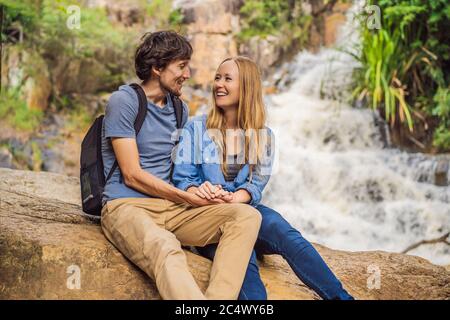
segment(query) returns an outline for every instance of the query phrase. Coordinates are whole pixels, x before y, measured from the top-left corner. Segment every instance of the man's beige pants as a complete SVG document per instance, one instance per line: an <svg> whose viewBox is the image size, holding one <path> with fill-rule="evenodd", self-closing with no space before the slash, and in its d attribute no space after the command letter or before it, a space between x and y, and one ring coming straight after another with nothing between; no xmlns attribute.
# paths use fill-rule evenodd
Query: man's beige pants
<svg viewBox="0 0 450 320"><path fill-rule="evenodd" d="M223 204L211 205L195 208L185 204L177 204L164 199L146 198L123 198L110 201L103 207L101 221L102 228L105 235L115 246L122 253L151 277L155 282L161 297L167 299L237 299L257 236L261 221L261 215L255 208L245 204ZM204 246L212 243L219 243L211 270L209 285L204 295L200 290L188 268L187 260L181 246Z"/></svg>

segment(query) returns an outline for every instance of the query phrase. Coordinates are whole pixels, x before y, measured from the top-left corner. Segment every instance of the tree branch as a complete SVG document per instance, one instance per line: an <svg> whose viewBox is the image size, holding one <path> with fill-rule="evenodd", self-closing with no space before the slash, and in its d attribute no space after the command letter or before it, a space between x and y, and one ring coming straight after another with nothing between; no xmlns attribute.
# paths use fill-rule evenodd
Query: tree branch
<svg viewBox="0 0 450 320"><path fill-rule="evenodd" d="M450 236L450 232L449 232L438 238L429 240L423 240L411 245L401 252L404 254L424 244L429 244L444 243L448 245L450 245L450 242L446 239Z"/></svg>
<svg viewBox="0 0 450 320"><path fill-rule="evenodd" d="M315 11L312 12L312 15L315 16L315 17L320 15L325 12L332 10L334 6L337 2L337 0L331 0L319 9Z"/></svg>

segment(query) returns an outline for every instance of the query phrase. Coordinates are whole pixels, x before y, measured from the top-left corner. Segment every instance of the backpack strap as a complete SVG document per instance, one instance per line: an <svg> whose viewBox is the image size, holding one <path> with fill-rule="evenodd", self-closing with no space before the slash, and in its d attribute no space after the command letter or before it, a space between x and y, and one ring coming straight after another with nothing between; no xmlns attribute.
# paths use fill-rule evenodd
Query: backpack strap
<svg viewBox="0 0 450 320"><path fill-rule="evenodd" d="M183 110L183 106L182 101L178 97L171 94L170 96L175 110L175 114L177 126L177 129L181 129L182 127ZM170 180L172 180L173 172L174 168L174 164L172 163L170 171ZM175 146L179 143L179 139L175 142Z"/></svg>
<svg viewBox="0 0 450 320"><path fill-rule="evenodd" d="M183 109L182 101L176 96L175 96L171 94L170 96L172 101L172 105L174 106L176 119L177 127L179 129L183 128L182 127Z"/></svg>
<svg viewBox="0 0 450 320"><path fill-rule="evenodd" d="M146 95L144 91L141 86L135 83L130 84L130 85L136 92L138 96L139 102L139 110L134 124L134 128L137 136L145 120L147 112L147 104L148 104Z"/></svg>
<svg viewBox="0 0 450 320"><path fill-rule="evenodd" d="M136 135L137 136L140 130L141 129L147 113L147 99L144 91L140 85L136 83L133 83L129 85L135 90L138 97L139 104L139 108L137 116L134 123L134 127ZM118 165L118 163L116 159L115 161L109 172L107 177L105 181L105 184L111 177L114 172L117 169Z"/></svg>

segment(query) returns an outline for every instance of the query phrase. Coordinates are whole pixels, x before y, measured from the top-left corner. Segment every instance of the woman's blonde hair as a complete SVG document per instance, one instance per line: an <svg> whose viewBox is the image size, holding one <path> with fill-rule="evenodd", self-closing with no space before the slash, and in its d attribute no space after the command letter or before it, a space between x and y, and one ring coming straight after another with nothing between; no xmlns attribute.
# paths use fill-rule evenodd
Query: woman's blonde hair
<svg viewBox="0 0 450 320"><path fill-rule="evenodd" d="M239 129L243 129L246 133L251 132L257 134L245 134L245 145L244 149L245 155L245 163L250 164L250 177L256 161L262 159L264 150L261 139L259 134L259 130L265 128L266 114L262 96L262 85L260 72L256 63L248 57L242 56L237 56L223 60L219 66L228 61L234 61L238 67L239 73L239 103L237 113L237 124ZM212 93L212 100L213 106L208 115L206 123L207 129L219 129L217 130L208 130L212 132L211 137L218 147L220 153L222 158L222 170L225 175L227 174L226 165L226 143L224 143L226 125L223 110L216 105L215 100L215 91L213 88ZM256 159L250 157L256 155ZM220 134L214 134L215 131Z"/></svg>

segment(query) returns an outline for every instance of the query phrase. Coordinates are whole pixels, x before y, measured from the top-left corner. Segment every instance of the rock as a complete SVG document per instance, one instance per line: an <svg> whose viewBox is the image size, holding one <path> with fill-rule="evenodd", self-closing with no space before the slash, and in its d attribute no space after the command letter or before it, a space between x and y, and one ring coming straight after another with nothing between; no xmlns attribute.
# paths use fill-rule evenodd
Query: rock
<svg viewBox="0 0 450 320"><path fill-rule="evenodd" d="M11 168L12 170L13 166L12 161L13 157L11 153L7 148L3 147L1 148L0 149L0 167L3 168Z"/></svg>
<svg viewBox="0 0 450 320"><path fill-rule="evenodd" d="M102 8L106 10L109 19L114 23L122 25L128 27L144 22L146 13L145 8L141 0L118 0L114 1L100 0L86 0L86 6L92 8Z"/></svg>
<svg viewBox="0 0 450 320"><path fill-rule="evenodd" d="M90 95L101 90L105 90L109 84L105 83L109 75L109 72L105 66L103 61L109 61L109 57L103 56L103 52L98 56L100 57L79 59L72 59L65 56L60 56L51 66L52 81L54 84L54 90L57 94L62 95L86 94Z"/></svg>
<svg viewBox="0 0 450 320"><path fill-rule="evenodd" d="M282 41L282 38L270 35L265 38L260 38L259 36L255 36L246 41L239 46L240 54L248 56L254 60L260 68L264 79L270 74L274 72L274 67L279 63L283 53L281 41Z"/></svg>
<svg viewBox="0 0 450 320"><path fill-rule="evenodd" d="M56 174L0 169L0 299L160 299L154 283L116 250L105 238L97 221L81 213L78 179ZM450 269L434 265L419 257L379 251L365 252L349 252L334 250L314 244L330 267L342 281L347 290L358 299L450 299ZM317 295L298 280L285 261L280 256L266 256L261 264L261 275L268 291L269 299L318 299ZM186 251L190 269L202 290L207 286L211 262L191 252ZM380 287L376 288L376 276L379 271ZM75 281L78 274L80 281ZM375 288L369 289L374 283Z"/></svg>
<svg viewBox="0 0 450 320"><path fill-rule="evenodd" d="M23 49L22 47L8 45L5 50L4 65L4 70L2 70L2 82L9 88L14 89L18 88L21 97L30 109L45 111L48 106L48 102L51 92L51 87L49 71L45 60L36 52L31 52Z"/></svg>
<svg viewBox="0 0 450 320"><path fill-rule="evenodd" d="M447 186L448 184L448 175L450 163L450 160L442 158L438 162L436 166L435 173L435 184L438 186Z"/></svg>
<svg viewBox="0 0 450 320"><path fill-rule="evenodd" d="M194 80L195 78L196 87L207 88L212 84L214 74L220 62L230 56L238 55L237 44L234 35L239 32L239 22L238 9L241 1L233 0L220 1L216 0L208 0L206 1L180 1L176 4L181 10L184 17L183 22L186 26L190 41L194 50L191 60L191 66Z"/></svg>
<svg viewBox="0 0 450 320"><path fill-rule="evenodd" d="M333 6L332 12L325 14L324 19L323 43L326 47L330 47L334 45L336 41L337 35L341 26L346 22L346 18L345 14L352 4L348 3L338 3Z"/></svg>
<svg viewBox="0 0 450 320"><path fill-rule="evenodd" d="M346 22L346 12L351 6L351 2L348 2L340 0L326 2L322 0L311 0L302 4L302 9L306 14L310 13L313 17L313 22L309 31L308 49L316 53L322 46L329 47L334 45L337 39L336 38L340 27Z"/></svg>
<svg viewBox="0 0 450 320"><path fill-rule="evenodd" d="M335 44L339 28L340 27L345 23L346 19L345 14L341 13L334 13L325 17L324 30L324 34L323 38L324 44L326 47L330 47L334 45Z"/></svg>
<svg viewBox="0 0 450 320"><path fill-rule="evenodd" d="M194 49L194 53L191 60L192 74L195 79L195 87L206 89L211 87L213 82L215 73L219 65L225 58L237 55L237 47L232 35L214 34L204 34L200 33L193 36L191 40L191 43Z"/></svg>

